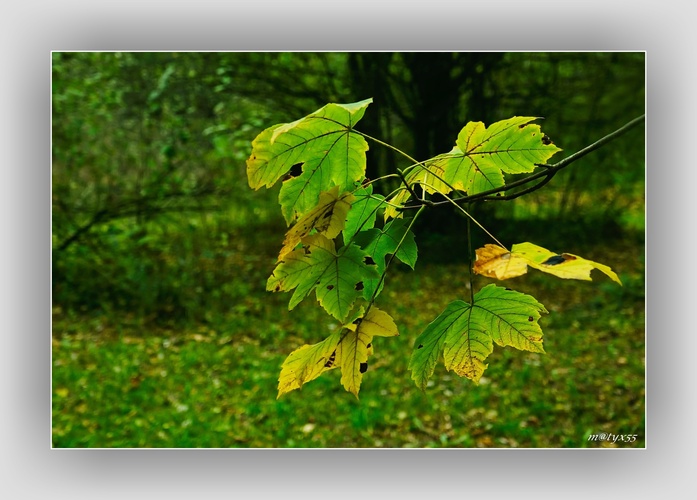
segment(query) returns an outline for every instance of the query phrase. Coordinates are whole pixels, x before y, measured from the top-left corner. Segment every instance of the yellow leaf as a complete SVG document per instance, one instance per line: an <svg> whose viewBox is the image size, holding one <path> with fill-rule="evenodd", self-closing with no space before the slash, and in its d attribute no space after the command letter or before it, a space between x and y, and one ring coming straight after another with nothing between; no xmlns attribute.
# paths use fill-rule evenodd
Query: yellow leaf
<svg viewBox="0 0 697 500"><path fill-rule="evenodd" d="M568 253L556 254L544 248L530 243L514 244L510 252L497 245L489 244L482 248L476 250L477 258L473 267L475 273L502 280L526 274L528 266L564 279L592 280L590 274L593 269L598 269L620 285L622 284L616 273L608 266Z"/></svg>
<svg viewBox="0 0 697 500"><path fill-rule="evenodd" d="M303 384L315 379L325 371L336 367L335 361L337 356L335 351L340 338L340 332L336 332L323 341L313 345L304 345L291 353L286 359L283 364L279 378L278 393L278 397L295 389L301 388Z"/></svg>
<svg viewBox="0 0 697 500"><path fill-rule="evenodd" d="M311 231L315 230L329 239L333 239L343 230L348 212L355 198L352 193L347 192L339 196L339 186L334 186L333 188L320 194L318 205L299 219L295 225L287 232L284 241L284 245L280 252L278 259L280 261L299 244L303 237L307 236Z"/></svg>
<svg viewBox="0 0 697 500"><path fill-rule="evenodd" d="M525 260L529 266L564 279L574 279L591 281L590 273L594 269L598 269L620 285L622 284L616 273L612 271L610 267L572 254L564 253L558 255L542 247L527 242L513 245L511 254L519 256Z"/></svg>
<svg viewBox="0 0 697 500"><path fill-rule="evenodd" d="M372 340L374 336L398 336L398 330L392 318L386 313L373 306L364 317L357 319L347 326L348 331L337 348L337 356L340 360L342 375L341 381L346 390L358 397L363 374L367 369L367 360L372 351Z"/></svg>
<svg viewBox="0 0 697 500"><path fill-rule="evenodd" d="M525 261L518 256L512 254L507 250L497 245L487 243L484 247L476 250L476 259L473 268L474 272L485 276L502 280L519 276L527 272L527 265Z"/></svg>

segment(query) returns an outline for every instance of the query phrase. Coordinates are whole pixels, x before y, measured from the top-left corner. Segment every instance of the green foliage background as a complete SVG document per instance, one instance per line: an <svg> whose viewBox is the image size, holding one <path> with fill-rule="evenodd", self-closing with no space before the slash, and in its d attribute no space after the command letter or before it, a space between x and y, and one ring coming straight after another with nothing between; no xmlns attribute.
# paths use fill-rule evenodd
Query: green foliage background
<svg viewBox="0 0 697 500"><path fill-rule="evenodd" d="M380 304L387 304L400 329L400 338L376 340L376 354L363 380L360 402L344 391L333 372L276 401L276 384L281 363L292 349L324 339L333 321L309 301L288 314L286 297L264 291L286 228L273 190L254 192L247 187L244 162L251 149L251 140L270 124L295 120L328 103L375 98L360 128L422 158L451 149L460 126L471 120L490 122L516 115L543 116L542 129L569 155L644 112L644 53L53 53L53 368L53 447L586 447L589 433L639 434L635 446L643 446L645 405L644 236L644 132L638 129L572 165L543 189L513 202L476 207L479 220L503 242L529 241L606 263L618 272L625 286L621 289L600 275L593 283L561 281L535 272L516 279L515 290L533 294L552 313L541 320L547 355L496 349L479 387L437 369L425 394L415 388L406 368L415 336L452 300L468 298L464 219L438 210L415 227L420 255L415 271L399 267L388 279ZM373 176L402 165L389 151L371 147L368 160ZM478 276L477 288L492 281Z"/></svg>

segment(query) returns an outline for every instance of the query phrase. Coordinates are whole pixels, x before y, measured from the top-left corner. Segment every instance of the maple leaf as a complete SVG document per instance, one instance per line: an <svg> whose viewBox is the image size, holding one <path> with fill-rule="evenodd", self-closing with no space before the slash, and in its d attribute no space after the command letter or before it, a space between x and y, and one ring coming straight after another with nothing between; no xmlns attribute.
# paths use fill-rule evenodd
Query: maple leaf
<svg viewBox="0 0 697 500"><path fill-rule="evenodd" d="M293 309L299 303L314 289L319 304L335 318L342 321L348 316L356 299L363 295L364 281L378 276L375 264L369 256L355 244L346 245L336 252L334 242L321 234L313 234L302 239L301 247L285 255L267 281L267 290L276 292L296 289L289 303L289 309Z"/></svg>
<svg viewBox="0 0 697 500"><path fill-rule="evenodd" d="M257 189L263 186L269 187L274 184L295 165L302 164L302 173L296 177L285 180L278 196L284 216L288 225L316 206L321 193L337 185L342 192L352 189L358 181L364 177L366 164L365 152L369 149L364 137L353 130L354 125L361 119L372 98L355 103L349 104L329 104L301 119L291 123L275 125L263 131L253 142L252 152L247 162L247 174L250 187Z"/></svg>
<svg viewBox="0 0 697 500"><path fill-rule="evenodd" d="M278 397L295 389L301 388L303 384L319 377L322 373L339 367L342 372L341 382L345 389L358 397L363 375L367 368L367 361L373 350L372 346L373 338L377 336L386 337L399 335L398 330L391 316L375 307L371 307L366 314L362 309L356 318L339 331L334 333L321 342L313 345L305 345L292 352L283 363L279 378Z"/></svg>
<svg viewBox="0 0 697 500"><path fill-rule="evenodd" d="M476 260L472 270L476 273L503 280L519 276L526 273L528 266L564 279L592 280L590 274L593 269L598 269L618 284L622 284L616 273L608 266L568 253L557 254L537 245L526 242L513 245L510 252L498 245L488 244L484 247L476 250Z"/></svg>
<svg viewBox="0 0 697 500"><path fill-rule="evenodd" d="M482 122L468 122L458 135L455 146L450 152L436 156L414 167L404 179L411 186L422 185L427 193L439 192L446 195L455 189L470 195L501 187L505 184L504 173L514 174L532 172L538 164L543 164L560 149L554 145L550 139L541 132L539 125L528 123L536 117L515 117L497 122L486 128ZM404 189L389 200L392 205L403 206L410 197L409 191ZM385 218L400 216L396 207L391 206L386 209Z"/></svg>
<svg viewBox="0 0 697 500"><path fill-rule="evenodd" d="M542 332L538 323L541 313L547 313L545 307L530 296L490 284L475 294L473 304L458 300L451 302L441 314L431 323L417 339L409 364L413 379L420 388L424 389L437 364L438 359L442 355L446 369L478 382L487 366L484 362L493 350L493 343L503 346L511 346L526 351L545 353L542 344Z"/></svg>

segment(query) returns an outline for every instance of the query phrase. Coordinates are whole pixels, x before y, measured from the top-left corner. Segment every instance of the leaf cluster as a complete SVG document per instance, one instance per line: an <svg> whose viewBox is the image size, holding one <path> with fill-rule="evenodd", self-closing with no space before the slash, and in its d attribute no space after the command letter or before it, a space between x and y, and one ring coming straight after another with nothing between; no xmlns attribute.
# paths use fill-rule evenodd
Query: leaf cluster
<svg viewBox="0 0 697 500"><path fill-rule="evenodd" d="M413 224L425 208L437 205L429 198L436 193L468 218L468 224L474 222L498 243L478 250L471 272L503 280L524 274L529 266L562 278L590 280L590 270L598 269L619 283L617 275L608 267L569 253L556 254L531 243L517 244L509 251L456 200L491 192L504 194L507 174L521 174L557 171L546 163L560 149L533 122L536 118L518 116L486 126L480 122L469 122L462 128L451 151L420 162L391 146L355 129L372 99L349 104L329 104L297 121L271 126L258 135L247 163L247 177L251 188L271 187L282 179L278 200L288 228L275 268L267 282L267 291L293 293L288 304L291 310L313 292L319 305L340 324L338 328L321 342L294 350L283 365L277 395L294 390L331 369L341 368L343 387L357 396L375 336L395 336L399 333L392 317L374 305L384 286L388 268L395 258L414 269L418 255ZM548 310L533 297L491 284L472 294L469 302L456 300L428 325L416 341L409 365L415 384L423 389L440 359L446 368L477 383L487 366L485 362L495 344L543 354L543 333L538 321ZM395 150L413 162L408 168L386 177L399 177L401 186L384 197L373 192L373 185L386 178L369 180L365 177L368 140ZM406 210L418 208L413 217L405 217Z"/></svg>

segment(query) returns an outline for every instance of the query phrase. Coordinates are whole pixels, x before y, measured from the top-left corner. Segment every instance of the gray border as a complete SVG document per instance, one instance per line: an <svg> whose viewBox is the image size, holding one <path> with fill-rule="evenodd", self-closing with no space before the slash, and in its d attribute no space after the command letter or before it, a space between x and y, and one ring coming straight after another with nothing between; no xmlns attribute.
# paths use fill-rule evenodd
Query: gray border
<svg viewBox="0 0 697 500"><path fill-rule="evenodd" d="M695 302L686 287L694 282L694 269L668 269L689 259L694 235L695 196L688 192L694 176L686 149L695 142L686 111L694 109L694 61L686 51L695 45L690 16L672 1L656 3L589 1L577 4L545 1L468 3L431 0L423 3L362 1L344 2L187 2L88 3L72 1L57 3L29 1L3 8L1 35L4 49L2 88L2 163L7 182L2 182L4 227L9 230L2 249L4 341L2 347L3 410L0 414L3 466L0 490L14 498L106 498L166 496L173 498L227 496L247 493L254 499L269 493L372 497L380 493L392 496L401 491L429 496L452 491L461 495L529 492L542 497L630 496L639 493L663 493L669 483L674 491L696 491L691 480L691 423L694 417L695 339L689 320ZM289 450L203 451L50 451L49 365L50 299L47 284L50 271L49 76L50 50L97 50L646 50L648 63L648 229L649 294L648 319L648 449L644 451L430 451L293 451Z"/></svg>

